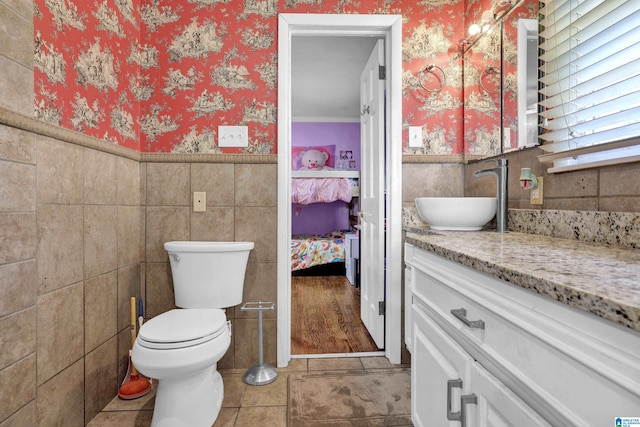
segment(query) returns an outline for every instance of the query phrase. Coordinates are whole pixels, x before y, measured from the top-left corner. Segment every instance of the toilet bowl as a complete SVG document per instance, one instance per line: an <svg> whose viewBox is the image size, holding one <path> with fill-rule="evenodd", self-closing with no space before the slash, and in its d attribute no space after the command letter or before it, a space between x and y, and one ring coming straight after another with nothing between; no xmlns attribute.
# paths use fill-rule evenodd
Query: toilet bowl
<svg viewBox="0 0 640 427"><path fill-rule="evenodd" d="M216 365L229 348L231 335L230 326L222 309L175 309L157 316L143 325L137 338L132 353L133 365L145 375L158 380L158 384L152 426L211 426L219 413L223 398L222 378L216 370Z"/></svg>
<svg viewBox="0 0 640 427"><path fill-rule="evenodd" d="M217 417L224 397L222 376L216 371L217 363L228 350L231 340L231 326L222 308L240 304L248 254L253 247L251 242L228 243L206 242L169 242L164 245L169 253L177 305L184 308L173 309L151 319L142 325L132 349L132 363L143 375L158 380L152 427L211 426Z"/></svg>

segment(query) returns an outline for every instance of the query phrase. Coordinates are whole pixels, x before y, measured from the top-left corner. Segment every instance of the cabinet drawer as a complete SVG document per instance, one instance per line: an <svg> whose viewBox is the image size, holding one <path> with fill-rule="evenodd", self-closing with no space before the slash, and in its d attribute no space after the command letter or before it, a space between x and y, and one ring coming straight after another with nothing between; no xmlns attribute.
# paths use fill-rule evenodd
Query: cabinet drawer
<svg viewBox="0 0 640 427"><path fill-rule="evenodd" d="M433 319L480 363L489 368L495 368L493 374L553 425L573 425L598 426L610 424L612 419L625 413L640 413L640 363L638 347L640 336L589 314L585 313L423 251L416 251L412 262L414 303L422 304Z"/></svg>

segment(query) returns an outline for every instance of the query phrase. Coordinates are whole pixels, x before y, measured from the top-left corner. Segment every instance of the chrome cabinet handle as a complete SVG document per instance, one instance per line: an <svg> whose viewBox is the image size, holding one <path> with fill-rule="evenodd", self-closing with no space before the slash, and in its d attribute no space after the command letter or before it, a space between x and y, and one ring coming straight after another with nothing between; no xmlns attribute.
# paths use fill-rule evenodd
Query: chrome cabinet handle
<svg viewBox="0 0 640 427"><path fill-rule="evenodd" d="M447 420L457 421L461 421L462 417L462 411L454 412L451 411L452 388L463 388L463 381L460 379L456 379L454 380L447 380Z"/></svg>
<svg viewBox="0 0 640 427"><path fill-rule="evenodd" d="M461 408L460 415L461 427L466 427L467 424L466 419L466 405L471 404L477 404L477 396L473 393L469 395L465 395L461 396Z"/></svg>
<svg viewBox="0 0 640 427"><path fill-rule="evenodd" d="M461 308L458 309L451 309L450 311L452 315L453 315L461 321L468 327L472 328L485 329L485 324L483 320L476 320L472 321L466 318L467 313L465 308Z"/></svg>

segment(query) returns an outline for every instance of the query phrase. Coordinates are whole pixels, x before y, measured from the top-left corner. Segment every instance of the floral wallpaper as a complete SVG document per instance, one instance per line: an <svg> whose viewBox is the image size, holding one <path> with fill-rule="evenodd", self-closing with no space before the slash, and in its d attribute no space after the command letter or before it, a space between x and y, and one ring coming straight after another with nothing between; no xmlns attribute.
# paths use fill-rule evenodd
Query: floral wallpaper
<svg viewBox="0 0 640 427"><path fill-rule="evenodd" d="M403 125L423 126L423 148L406 149L407 131L403 135L405 152L425 154L459 154L463 149L461 61L459 43L464 36L465 0L81 0L34 0L35 116L44 121L143 152L277 154L277 13L332 13L399 14L403 15ZM216 133L218 125L247 125L249 129L249 146L245 148L219 148ZM419 71L430 64L440 67L447 78ZM437 87L438 91L428 91L423 88Z"/></svg>
<svg viewBox="0 0 640 427"><path fill-rule="evenodd" d="M501 129L501 52L500 33L499 29L495 29L490 34L486 34L465 52L464 73L464 138L465 154L478 155L495 155L500 153Z"/></svg>

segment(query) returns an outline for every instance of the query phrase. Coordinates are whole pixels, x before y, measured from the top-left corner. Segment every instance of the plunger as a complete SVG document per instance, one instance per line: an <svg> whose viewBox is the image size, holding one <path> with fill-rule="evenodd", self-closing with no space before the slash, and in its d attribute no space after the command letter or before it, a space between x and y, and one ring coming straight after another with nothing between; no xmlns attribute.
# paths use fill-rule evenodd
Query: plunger
<svg viewBox="0 0 640 427"><path fill-rule="evenodd" d="M130 400L138 398L148 394L151 390L151 382L145 377L140 375L134 365L131 359L131 349L129 352L129 365L125 379L119 389L118 394L119 398L126 400ZM136 298L132 296L130 300L131 320L131 347L133 348L136 337Z"/></svg>

